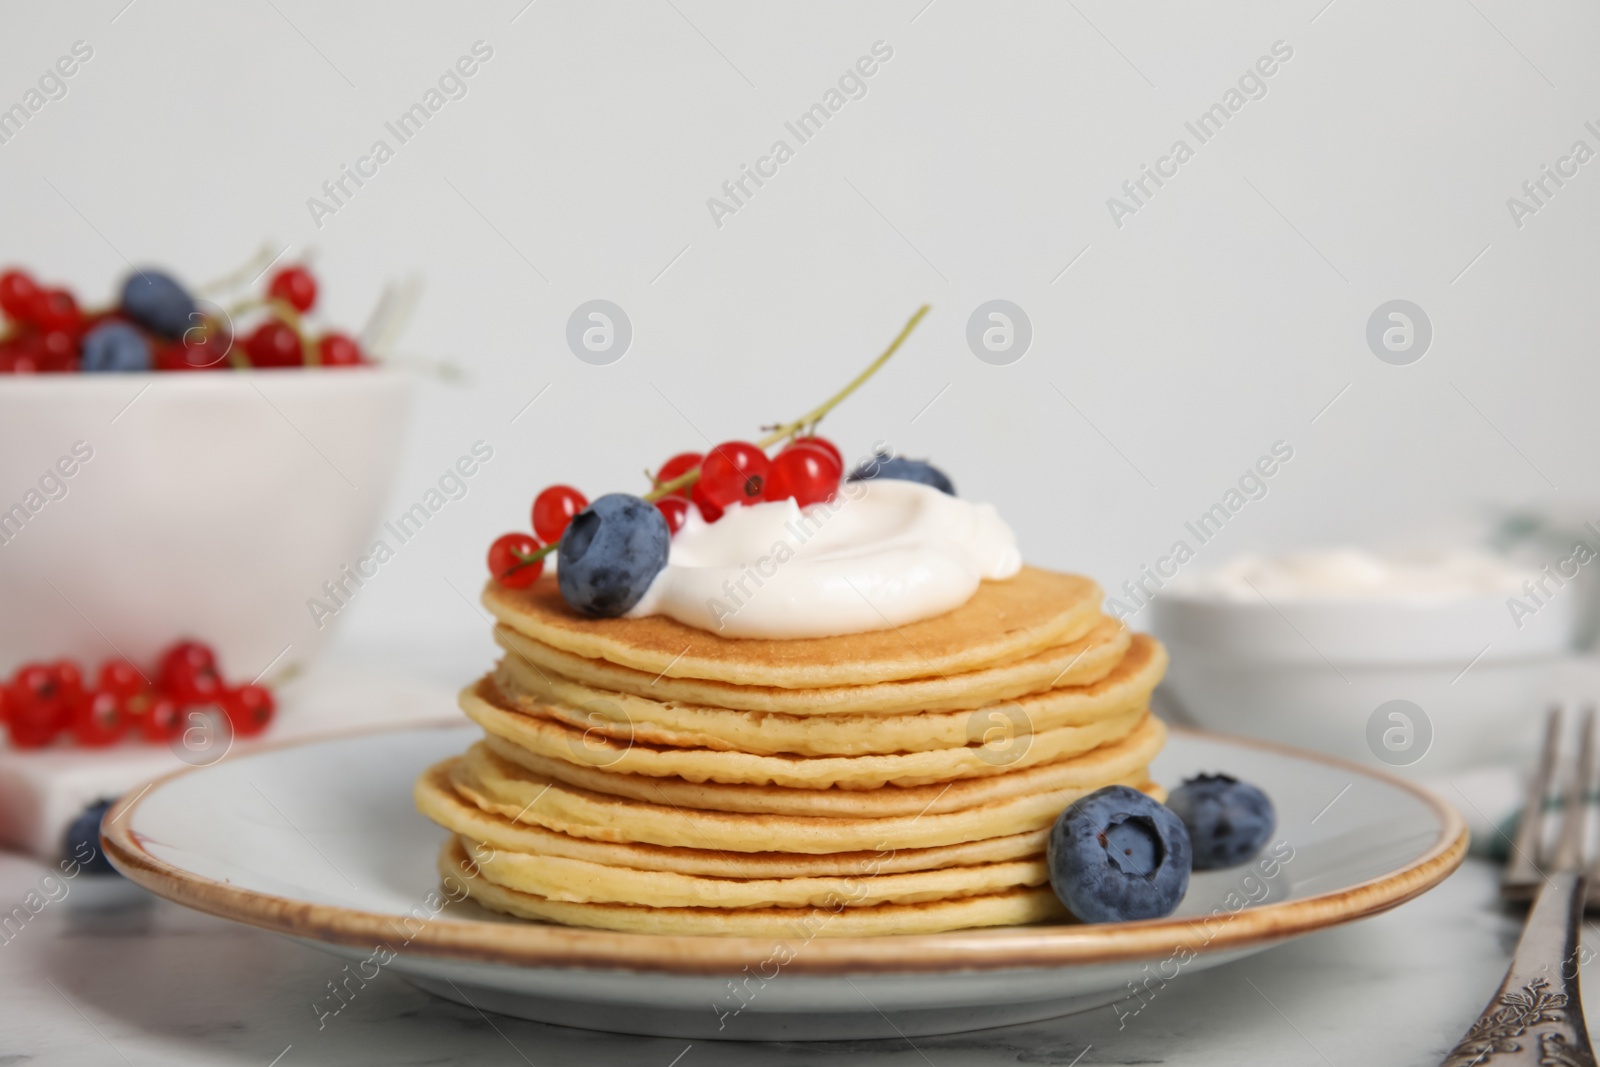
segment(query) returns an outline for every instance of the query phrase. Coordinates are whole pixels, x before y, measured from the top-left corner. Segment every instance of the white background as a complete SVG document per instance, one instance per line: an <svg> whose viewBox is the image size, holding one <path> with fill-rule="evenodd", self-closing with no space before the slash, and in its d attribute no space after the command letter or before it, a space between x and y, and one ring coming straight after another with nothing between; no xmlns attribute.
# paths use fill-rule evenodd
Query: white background
<svg viewBox="0 0 1600 1067"><path fill-rule="evenodd" d="M560 480L590 492L643 489L642 467L798 415L856 374L924 300L935 308L899 358L824 425L850 456L880 437L944 467L964 496L995 502L1035 563L1089 572L1111 589L1158 556L1277 439L1296 456L1193 565L1212 566L1243 549L1352 542L1395 546L1472 533L1497 506L1557 500L1581 515L1596 492L1595 238L1600 161L1591 163L1519 230L1505 200L1600 123L1594 50L1600 18L1590 5L1475 0L1188 4L902 2L754 5L687 0L630 3L314 4L303 0L218 4L112 0L84 5L8 5L0 38L0 106L10 106L78 39L95 55L0 153L1 256L101 303L133 262L163 264L195 283L229 271L266 242L295 259L314 249L329 319L359 327L386 281L420 274L427 286L402 352L462 369L462 381L425 377L389 515L414 502L475 439L491 441L497 457L341 617L343 653L354 658L404 648L415 670L453 680L491 656L486 626L448 585L476 589L491 537L524 525L534 492ZM737 215L715 226L705 201L774 140L880 39L894 57ZM1280 39L1294 57L1137 215L1114 225L1105 201L1158 156ZM305 202L376 139L479 39L494 56L338 214L315 226ZM599 368L576 360L563 341L568 313L589 298L613 299L632 317L634 344L620 363ZM1434 322L1433 347L1411 367L1380 363L1363 340L1368 314L1394 297L1418 302ZM1034 324L1032 350L1010 367L982 364L964 343L967 315L993 297L1021 304Z"/></svg>

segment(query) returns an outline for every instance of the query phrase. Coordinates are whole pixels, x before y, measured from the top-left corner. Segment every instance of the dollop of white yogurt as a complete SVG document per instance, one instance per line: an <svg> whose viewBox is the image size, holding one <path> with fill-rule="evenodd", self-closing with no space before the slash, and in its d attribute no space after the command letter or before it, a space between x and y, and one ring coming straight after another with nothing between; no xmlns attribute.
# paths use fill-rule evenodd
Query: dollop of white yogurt
<svg viewBox="0 0 1600 1067"><path fill-rule="evenodd" d="M801 509L792 499L730 508L718 522L707 525L691 507L685 526L672 538L669 561L628 616L666 615L688 625L730 637L787 638L822 637L890 628L941 614L964 604L983 581L1010 578L1023 565L1013 532L991 505L965 501L924 485L895 479L842 483L835 500Z"/></svg>
<svg viewBox="0 0 1600 1067"><path fill-rule="evenodd" d="M1516 592L1532 572L1484 552L1467 549L1443 550L1412 554L1381 555L1352 547L1271 555L1244 555L1208 574L1174 583L1175 589L1240 599L1275 598L1357 599L1435 599Z"/></svg>

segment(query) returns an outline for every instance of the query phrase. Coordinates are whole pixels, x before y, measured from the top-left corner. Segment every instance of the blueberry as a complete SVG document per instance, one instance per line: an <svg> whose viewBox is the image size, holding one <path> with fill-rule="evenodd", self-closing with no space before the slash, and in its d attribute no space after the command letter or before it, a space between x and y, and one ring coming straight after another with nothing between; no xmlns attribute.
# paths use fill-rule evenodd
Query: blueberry
<svg viewBox="0 0 1600 1067"><path fill-rule="evenodd" d="M953 483L944 473L925 461L897 457L889 458L880 453L872 459L864 462L850 474L848 480L854 482L878 478L910 481L930 486L952 496L956 495Z"/></svg>
<svg viewBox="0 0 1600 1067"><path fill-rule="evenodd" d="M101 844L99 831L103 817L114 801L103 799L90 804L78 815L66 831L64 842L65 859L79 861L83 873L94 874L114 874L118 873L106 858Z"/></svg>
<svg viewBox="0 0 1600 1067"><path fill-rule="evenodd" d="M152 269L138 270L125 281L121 297L120 306L123 313L156 334L172 339L178 338L196 322L192 317L196 311L195 302L183 287L168 275Z"/></svg>
<svg viewBox="0 0 1600 1067"><path fill-rule="evenodd" d="M1275 812L1271 801L1261 789L1226 775L1202 774L1186 781L1170 794L1167 806L1179 816L1188 829L1193 845L1195 869L1203 870L1238 866L1253 858L1272 835L1275 824Z"/></svg>
<svg viewBox="0 0 1600 1067"><path fill-rule="evenodd" d="M84 336L81 344L80 369L86 372L134 372L149 371L151 364L151 353L149 343L138 329L124 322L111 321L98 324Z"/></svg>
<svg viewBox="0 0 1600 1067"><path fill-rule="evenodd" d="M1048 839L1048 865L1051 884L1060 900L1079 920L1090 923L1154 919L1171 914L1183 897L1189 883L1191 846L1187 829L1173 812L1145 794L1128 786L1114 785L1097 790L1068 807L1056 821Z"/></svg>
<svg viewBox="0 0 1600 1067"><path fill-rule="evenodd" d="M563 534L558 551L558 584L564 598L573 609L594 617L615 617L624 614L639 602L658 573L667 565L671 533L661 512L652 504L636 496L616 493L603 495L574 517Z"/></svg>

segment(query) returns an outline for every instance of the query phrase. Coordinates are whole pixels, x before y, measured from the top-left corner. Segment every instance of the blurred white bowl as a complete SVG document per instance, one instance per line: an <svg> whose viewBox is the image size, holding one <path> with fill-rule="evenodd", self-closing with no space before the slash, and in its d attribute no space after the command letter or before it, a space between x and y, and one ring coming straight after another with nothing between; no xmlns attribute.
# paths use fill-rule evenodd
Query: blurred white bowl
<svg viewBox="0 0 1600 1067"><path fill-rule="evenodd" d="M1172 662L1161 692L1178 710L1206 728L1303 746L1371 764L1416 768L1423 774L1501 760L1530 748L1537 732L1535 715L1549 698L1552 671L1568 648L1573 626L1573 596L1557 596L1517 629L1502 593L1407 599L1285 597L1245 600L1210 590L1165 590L1152 602L1152 628L1169 647ZM1409 701L1421 710L1421 717L1400 705L1377 711L1390 700Z"/></svg>
<svg viewBox="0 0 1600 1067"><path fill-rule="evenodd" d="M308 660L329 631L313 619L307 602L369 550L399 457L410 391L406 375L374 367L334 371L279 370L198 373L8 376L0 378L0 659L0 671L30 659L72 656L90 665L119 651L142 664L175 638L191 636L216 648L226 677L249 679L270 667L273 677Z"/></svg>

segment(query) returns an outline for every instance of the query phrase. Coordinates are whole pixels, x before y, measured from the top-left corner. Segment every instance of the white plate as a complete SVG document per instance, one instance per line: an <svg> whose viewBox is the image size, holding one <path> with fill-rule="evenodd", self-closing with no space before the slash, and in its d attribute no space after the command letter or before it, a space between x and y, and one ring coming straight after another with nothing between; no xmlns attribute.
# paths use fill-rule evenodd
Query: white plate
<svg viewBox="0 0 1600 1067"><path fill-rule="evenodd" d="M411 785L421 770L477 740L477 728L452 724L359 735L260 751L169 777L123 800L108 814L103 836L109 857L128 877L164 897L231 919L277 931L347 959L350 990L386 968L448 999L515 1016L594 1029L698 1039L832 1039L949 1033L1053 1017L1128 998L1119 1011L1138 1010L1137 990L1154 990L1177 973L1216 966L1310 931L1375 914L1428 890L1459 866L1468 839L1461 819L1450 807L1408 783L1319 756L1231 738L1174 730L1152 774L1168 787L1199 771L1224 771L1263 787L1275 801L1280 824L1262 859L1248 867L1196 874L1179 912L1164 921L1103 925L1053 924L902 937L790 939L651 936L507 920L466 902L442 907L435 858L446 833L414 812Z"/></svg>

